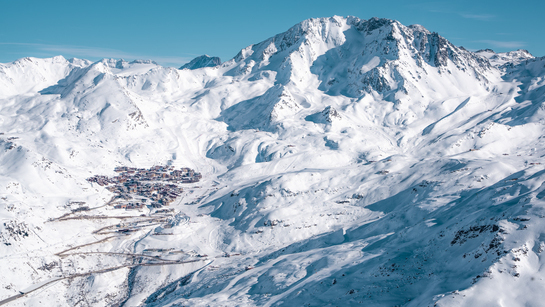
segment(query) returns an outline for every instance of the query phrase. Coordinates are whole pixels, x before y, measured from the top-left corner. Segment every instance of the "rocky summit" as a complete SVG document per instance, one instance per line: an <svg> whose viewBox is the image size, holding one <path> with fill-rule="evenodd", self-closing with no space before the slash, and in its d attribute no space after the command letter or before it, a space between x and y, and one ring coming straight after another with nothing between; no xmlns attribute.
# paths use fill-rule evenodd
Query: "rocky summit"
<svg viewBox="0 0 545 307"><path fill-rule="evenodd" d="M192 70L207 67L215 67L221 64L221 59L218 57L211 57L207 55L203 55L198 57L197 57L192 60L188 63L179 68L182 69L188 69Z"/></svg>

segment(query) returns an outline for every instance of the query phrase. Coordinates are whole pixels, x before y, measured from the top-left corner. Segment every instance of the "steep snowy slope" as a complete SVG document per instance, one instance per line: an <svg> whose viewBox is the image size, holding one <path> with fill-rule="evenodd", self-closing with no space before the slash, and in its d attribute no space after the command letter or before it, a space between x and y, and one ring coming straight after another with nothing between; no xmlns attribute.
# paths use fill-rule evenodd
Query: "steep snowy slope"
<svg viewBox="0 0 545 307"><path fill-rule="evenodd" d="M266 306L289 305L444 306L486 304L539 305L543 285L542 252L545 248L543 213L543 144L544 60L522 51L497 55L491 51L470 52L417 25L405 26L394 20L337 17L306 20L283 33L246 48L230 61L178 70L147 61L102 60L95 63L73 59L25 59L0 66L0 268L0 303L16 306L37 305L106 306ZM158 209L150 205L131 210L116 209L119 200L110 188L85 180L95 175L115 176L114 168L124 166L148 169L154 165L194 169L203 175L199 182L181 184L185 192L167 207ZM510 291L494 292L500 286Z"/></svg>

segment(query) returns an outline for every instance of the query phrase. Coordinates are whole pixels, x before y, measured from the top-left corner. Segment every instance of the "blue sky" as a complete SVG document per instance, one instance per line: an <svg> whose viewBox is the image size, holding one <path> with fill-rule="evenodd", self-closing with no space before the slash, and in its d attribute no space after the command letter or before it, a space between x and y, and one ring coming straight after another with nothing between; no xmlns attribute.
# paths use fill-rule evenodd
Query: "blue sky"
<svg viewBox="0 0 545 307"><path fill-rule="evenodd" d="M10 62L26 56L45 57L59 55L97 60L103 58L152 59L163 65L177 67L198 55L207 54L220 57L224 61L234 57L240 49L282 32L301 21L313 17L346 16L350 15L365 19L376 17L395 19L406 25L417 23L445 37L456 45L472 50L491 48L498 52L522 48L528 50L535 56L545 56L545 3L537 0L525 1L420 1L414 2L397 0L375 1L314 0L232 1L148 1L134 0L130 1L76 0L67 1L21 0L0 0L0 63Z"/></svg>

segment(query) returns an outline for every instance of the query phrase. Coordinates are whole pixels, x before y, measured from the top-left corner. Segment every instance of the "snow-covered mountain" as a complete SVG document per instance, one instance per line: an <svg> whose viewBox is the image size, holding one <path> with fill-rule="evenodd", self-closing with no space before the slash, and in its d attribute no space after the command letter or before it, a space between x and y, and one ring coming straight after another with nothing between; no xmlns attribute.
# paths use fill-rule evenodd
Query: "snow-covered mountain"
<svg viewBox="0 0 545 307"><path fill-rule="evenodd" d="M180 67L180 69L188 69L192 70L207 67L215 67L221 64L221 59L218 57L211 57L207 55L203 55L198 57L197 57Z"/></svg>
<svg viewBox="0 0 545 307"><path fill-rule="evenodd" d="M544 211L544 147L545 58L536 58L523 50L500 54L488 49L472 53L419 25L405 26L394 20L333 17L306 20L287 31L243 50L227 63L201 56L180 69L162 67L151 61L102 60L98 61L28 58L0 65L0 284L0 304L15 306L47 305L94 306L336 306L434 306L487 305L536 306L543 302L545 232ZM160 169L193 169L203 176L198 182L177 184L185 191L168 206L157 208L150 203L139 209L118 209L138 185L151 180L157 194L163 173L148 179L155 165ZM96 175L122 179L128 190L120 194L110 186L87 179ZM140 168L128 182L118 167Z"/></svg>
<svg viewBox="0 0 545 307"><path fill-rule="evenodd" d="M518 64L523 61L535 58L526 50L521 49L514 51L502 53L496 53L491 49L484 49L482 50L476 51L476 54L488 58L492 65L496 66L500 66L504 64L514 65Z"/></svg>

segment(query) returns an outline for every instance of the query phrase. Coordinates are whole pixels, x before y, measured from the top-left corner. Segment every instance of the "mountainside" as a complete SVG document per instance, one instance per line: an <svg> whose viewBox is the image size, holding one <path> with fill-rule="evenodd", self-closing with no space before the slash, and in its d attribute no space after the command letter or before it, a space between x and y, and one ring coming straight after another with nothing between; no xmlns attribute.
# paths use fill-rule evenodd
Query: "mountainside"
<svg viewBox="0 0 545 307"><path fill-rule="evenodd" d="M489 305L536 306L543 302L545 233L544 147L545 58L536 58L524 50L498 54L489 49L473 52L452 45L447 39L418 25L405 26L394 20L333 17L306 20L283 33L246 48L228 62L202 55L179 69L163 67L154 62L105 59L97 62L59 57L48 59L26 58L0 66L0 273L0 305L15 306L283 306L461 306Z"/></svg>

